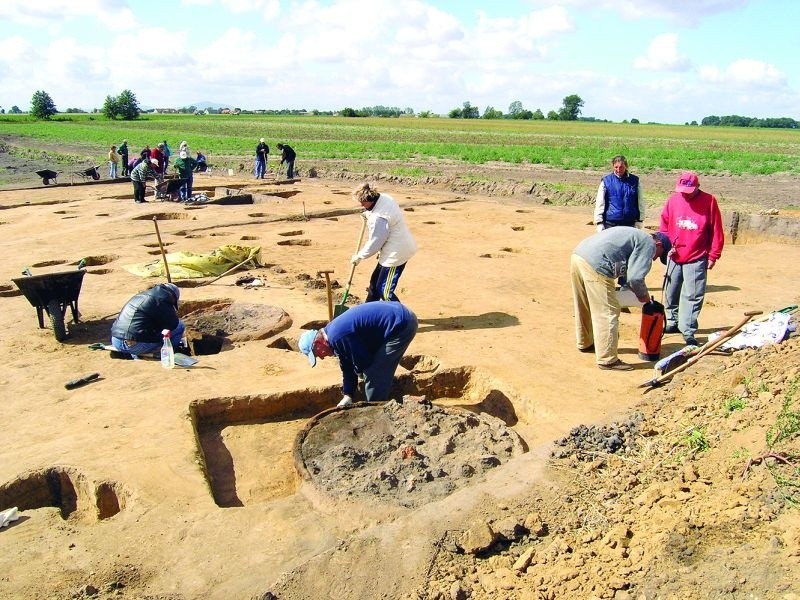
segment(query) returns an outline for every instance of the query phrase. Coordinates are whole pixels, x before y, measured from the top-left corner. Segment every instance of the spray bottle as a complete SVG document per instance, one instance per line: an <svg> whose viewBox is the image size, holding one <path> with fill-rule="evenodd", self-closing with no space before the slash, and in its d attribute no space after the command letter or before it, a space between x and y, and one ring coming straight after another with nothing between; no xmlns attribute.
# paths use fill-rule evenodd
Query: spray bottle
<svg viewBox="0 0 800 600"><path fill-rule="evenodd" d="M162 330L163 342L161 350L161 364L163 368L170 369L174 368L175 364L175 359L174 350L171 341L169 329Z"/></svg>

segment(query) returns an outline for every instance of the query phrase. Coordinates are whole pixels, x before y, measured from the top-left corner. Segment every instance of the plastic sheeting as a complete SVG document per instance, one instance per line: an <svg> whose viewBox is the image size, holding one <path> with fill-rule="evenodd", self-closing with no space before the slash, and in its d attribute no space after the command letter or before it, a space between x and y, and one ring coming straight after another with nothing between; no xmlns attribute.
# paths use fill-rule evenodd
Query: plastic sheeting
<svg viewBox="0 0 800 600"><path fill-rule="evenodd" d="M246 246L230 244L221 246L207 254L200 254L189 252L171 252L166 254L166 259L172 279L188 279L217 276L222 274L249 258L251 263L247 266L258 267L263 266L260 246ZM137 264L123 266L127 271L142 277L167 277L162 259L160 255L157 259L145 264Z"/></svg>

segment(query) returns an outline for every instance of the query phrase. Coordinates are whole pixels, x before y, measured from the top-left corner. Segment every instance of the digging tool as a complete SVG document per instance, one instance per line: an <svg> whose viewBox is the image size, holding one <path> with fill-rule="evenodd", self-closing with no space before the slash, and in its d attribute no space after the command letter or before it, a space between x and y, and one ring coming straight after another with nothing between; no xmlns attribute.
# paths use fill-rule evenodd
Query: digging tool
<svg viewBox="0 0 800 600"><path fill-rule="evenodd" d="M208 285L217 281L223 277L231 273L245 265L247 263L252 261L254 257L248 257L225 272L213 279L209 281L202 284L203 286Z"/></svg>
<svg viewBox="0 0 800 600"><path fill-rule="evenodd" d="M333 319L333 310L332 291L331 286L330 275L335 271L331 270L322 270L317 272L317 276L324 276L326 284L327 299L328 309L328 315L329 321Z"/></svg>
<svg viewBox="0 0 800 600"><path fill-rule="evenodd" d="M723 333L716 339L707 343L703 346L688 360L674 369L658 377L656 377L640 385L641 388L646 388L645 392L656 387L676 374L688 368L721 345L728 339L732 337L746 324L750 321L752 317L762 314L763 311L758 310L745 312L741 320L735 325Z"/></svg>
<svg viewBox="0 0 800 600"><path fill-rule="evenodd" d="M334 318L345 312L348 308L345 304L347 300L354 275L356 265L352 264L348 280L345 289L341 304L336 305L334 312ZM356 253L360 250L363 238L366 228L366 218L362 213L362 223L357 245L355 251Z"/></svg>
<svg viewBox="0 0 800 600"><path fill-rule="evenodd" d="M168 264L165 253L159 229L156 216L154 216L153 221L156 233L160 251L162 258L163 262L168 283L172 283L171 277Z"/></svg>

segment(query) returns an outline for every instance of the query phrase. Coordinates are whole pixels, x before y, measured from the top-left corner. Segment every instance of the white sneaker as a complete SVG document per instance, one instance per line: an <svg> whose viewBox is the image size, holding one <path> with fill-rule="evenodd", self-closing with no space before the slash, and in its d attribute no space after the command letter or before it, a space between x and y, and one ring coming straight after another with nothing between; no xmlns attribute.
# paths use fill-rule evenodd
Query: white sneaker
<svg viewBox="0 0 800 600"><path fill-rule="evenodd" d="M349 397L345 397L337 404L337 408L343 408L348 407L353 405L353 400Z"/></svg>

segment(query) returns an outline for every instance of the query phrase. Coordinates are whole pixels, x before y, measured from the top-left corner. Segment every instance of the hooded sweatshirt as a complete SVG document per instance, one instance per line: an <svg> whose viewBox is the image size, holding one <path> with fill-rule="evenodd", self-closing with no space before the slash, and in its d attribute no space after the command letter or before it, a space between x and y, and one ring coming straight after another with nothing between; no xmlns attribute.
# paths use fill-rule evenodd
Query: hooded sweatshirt
<svg viewBox="0 0 800 600"><path fill-rule="evenodd" d="M684 264L707 258L715 262L720 258L724 244L724 235L721 214L715 197L698 189L695 195L691 196L675 191L668 199L661 213L660 231L668 236L672 243L673 251L671 258L676 264Z"/></svg>

